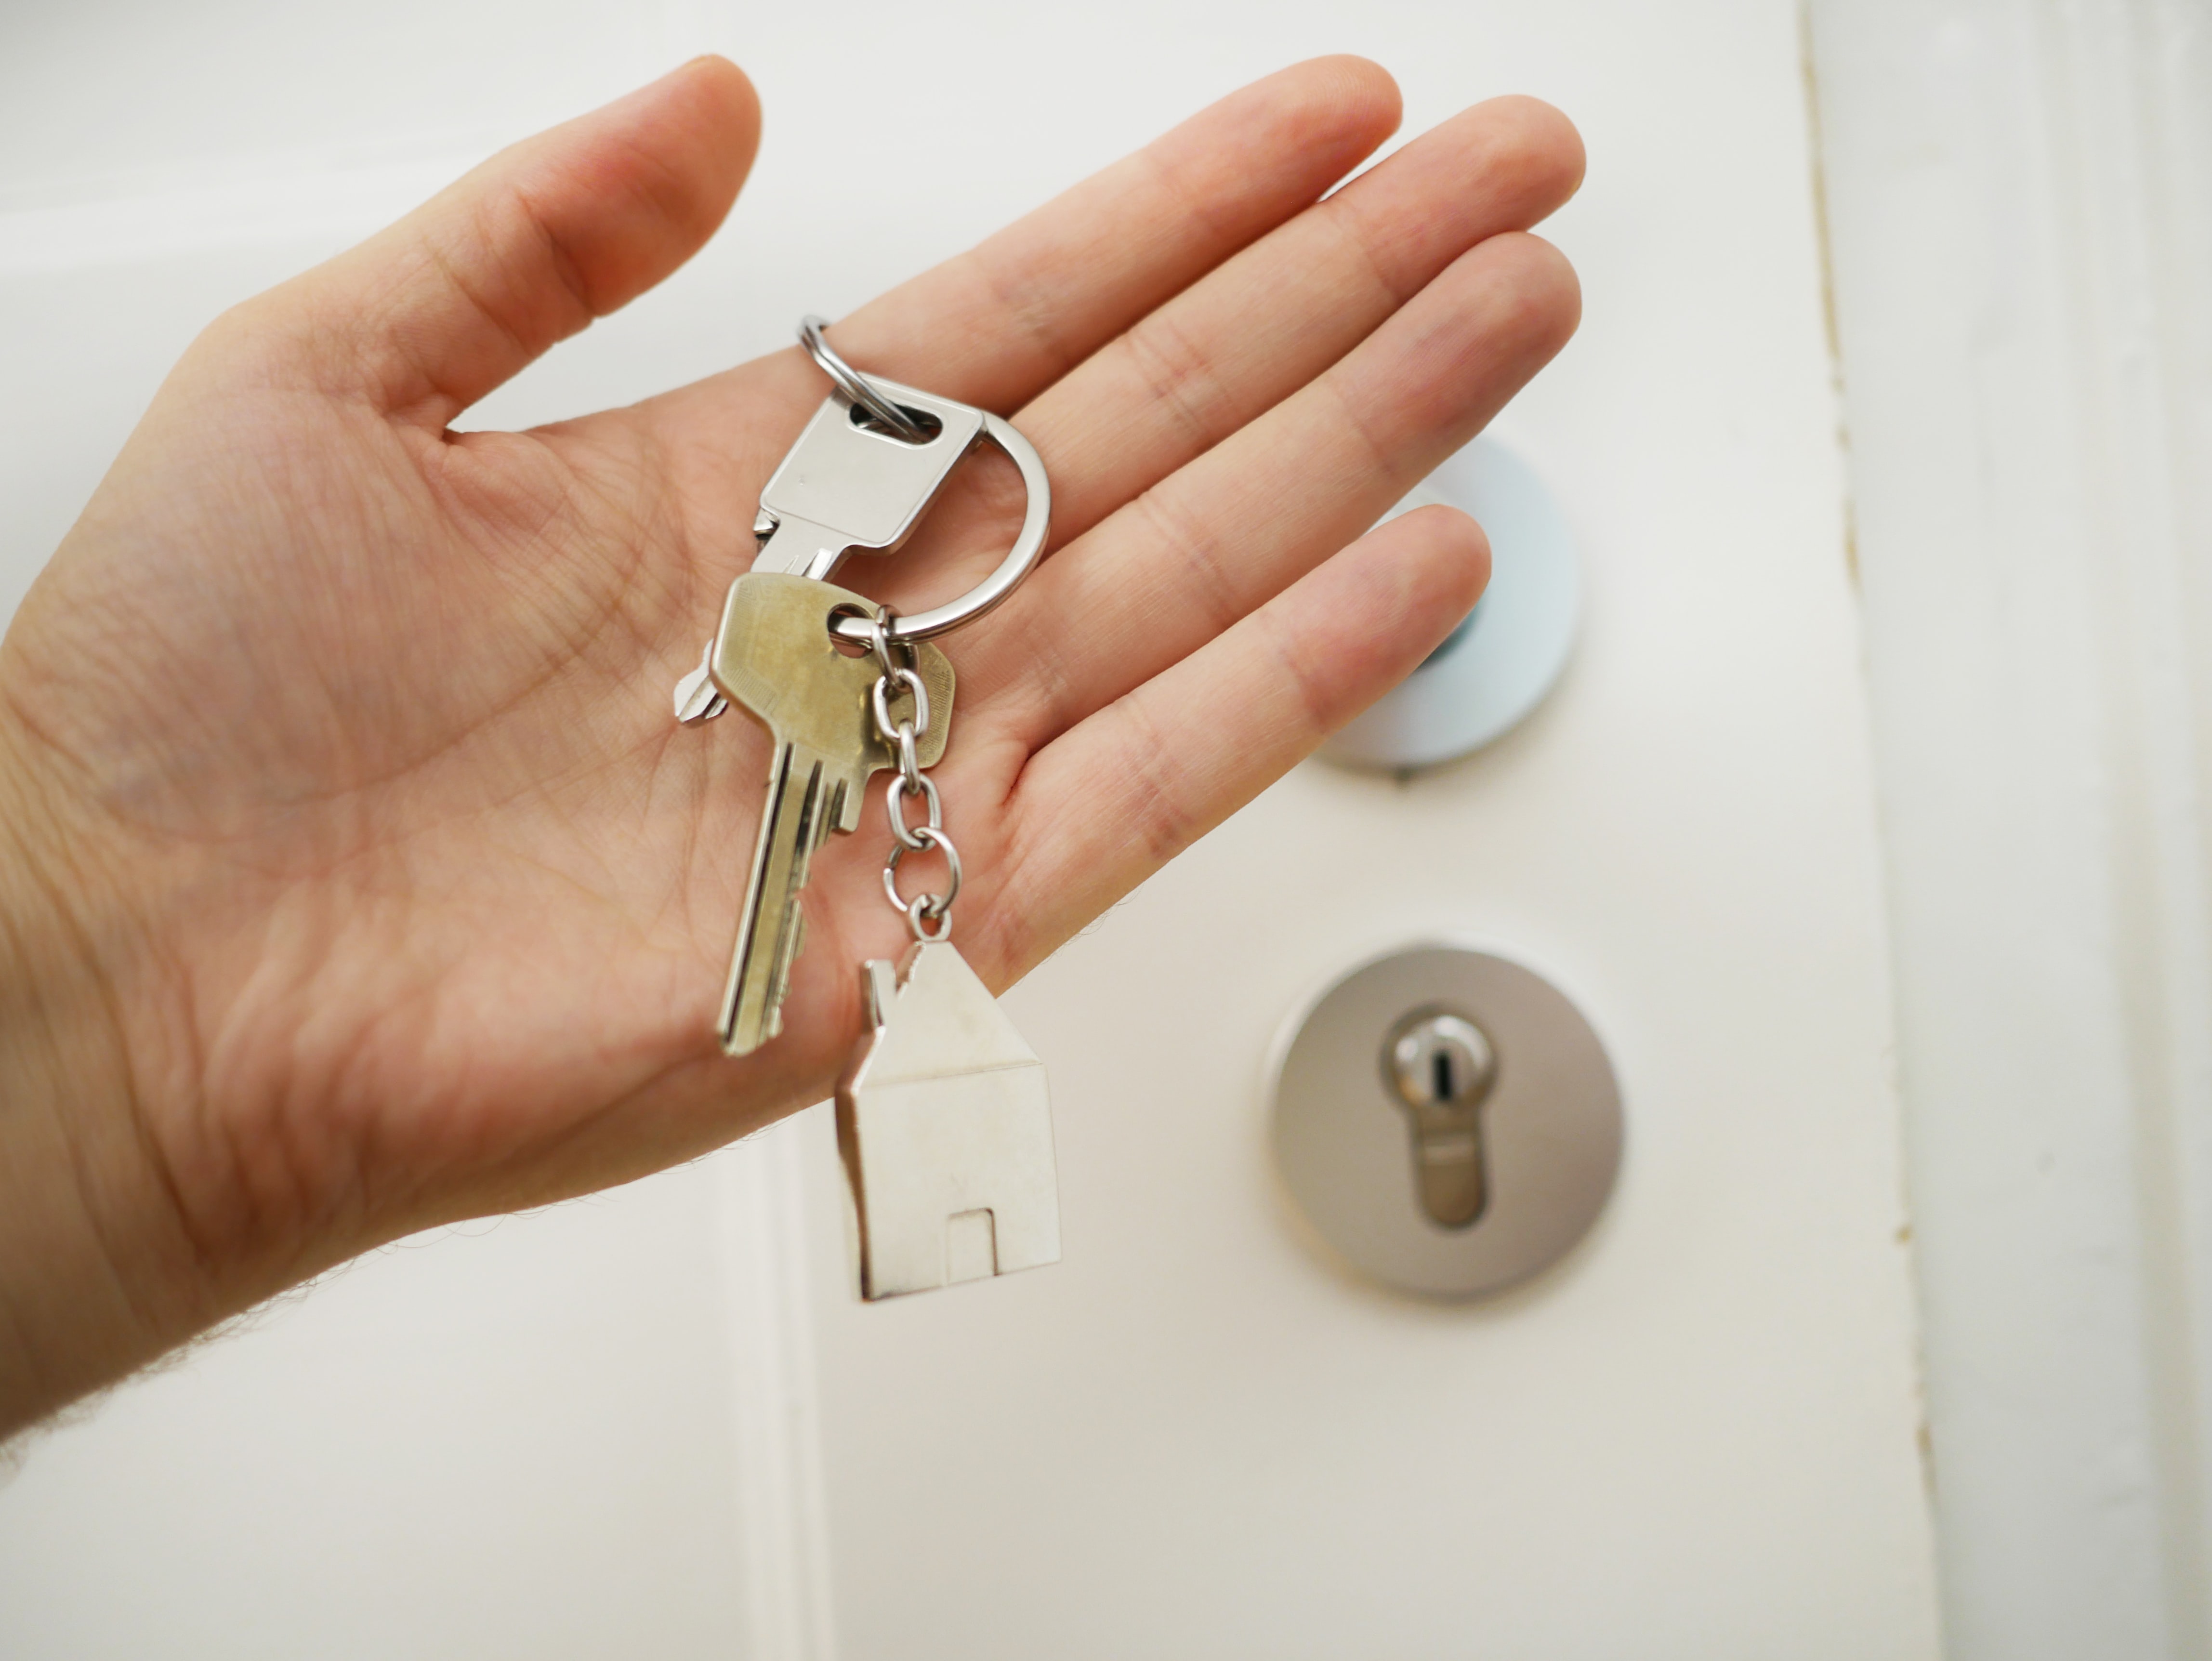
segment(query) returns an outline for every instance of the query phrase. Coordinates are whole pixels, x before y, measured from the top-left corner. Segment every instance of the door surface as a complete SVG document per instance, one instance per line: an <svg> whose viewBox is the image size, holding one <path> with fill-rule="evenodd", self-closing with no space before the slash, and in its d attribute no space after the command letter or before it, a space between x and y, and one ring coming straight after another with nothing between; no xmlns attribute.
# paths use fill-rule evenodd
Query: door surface
<svg viewBox="0 0 2212 1661"><path fill-rule="evenodd" d="M837 313L984 232L1241 81L1314 52L1363 51L1400 76L1412 132L1491 93L1534 92L1577 119L1592 156L1584 194L1547 228L1583 274L1586 321L1576 343L1497 425L1558 495L1586 559L1587 619L1564 684L1529 722L1480 757L1404 782L1304 766L1016 988L1007 1004L1053 1074L1066 1256L1057 1268L879 1306L852 1299L830 1129L820 1109L705 1162L557 1211L447 1231L374 1255L21 1445L0 1502L0 1652L25 1656L1121 1657L1919 1658L1938 1643L1874 800L1797 10L1783 0L1165 4L869 8L462 1L339 14L237 0L226 6L60 8L0 23L0 589L12 604L74 515L170 360L214 312L369 230L489 148L707 48L738 58L762 87L768 133L745 201L694 267L495 395L467 424L532 422L638 395L783 343L800 312ZM1279 1023L1315 985L1381 946L1462 937L1537 967L1574 997L1608 1044L1626 1103L1627 1161L1595 1233L1542 1280L1474 1307L1404 1301L1323 1266L1278 1196L1264 1151L1265 1063Z"/></svg>

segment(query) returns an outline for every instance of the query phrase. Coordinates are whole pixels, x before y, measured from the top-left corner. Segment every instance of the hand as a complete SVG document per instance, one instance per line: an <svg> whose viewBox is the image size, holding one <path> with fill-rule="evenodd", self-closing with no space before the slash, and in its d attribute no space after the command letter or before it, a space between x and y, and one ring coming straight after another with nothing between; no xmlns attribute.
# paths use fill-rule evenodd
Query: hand
<svg viewBox="0 0 2212 1661"><path fill-rule="evenodd" d="M758 489L827 389L795 347L628 408L525 433L454 433L452 421L539 354L672 272L721 222L751 161L759 119L750 84L727 62L703 58L625 100L508 150L371 242L225 315L186 354L0 648L0 1433L320 1268L427 1224L576 1195L700 1153L825 1092L859 1030L857 965L904 940L873 874L889 844L878 812L817 861L781 1038L733 1062L711 1036L762 793L765 740L744 715L678 730L668 706L751 548ZM1487 554L1471 520L1434 508L1361 534L1398 496L1480 428L1572 332L1577 290L1562 258L1524 233L1576 187L1581 149L1555 111L1517 99L1474 107L1322 200L1395 126L1395 88L1374 65L1337 58L1299 65L1237 94L977 247L836 324L833 341L863 368L1011 415L1054 480L1054 549L1010 604L945 644L961 674L952 746L937 773L969 875L957 915L960 948L994 987L1007 985L1416 666L1479 594ZM965 588L1010 543L1020 493L1010 469L978 459L896 559L851 561L839 580L912 610Z"/></svg>

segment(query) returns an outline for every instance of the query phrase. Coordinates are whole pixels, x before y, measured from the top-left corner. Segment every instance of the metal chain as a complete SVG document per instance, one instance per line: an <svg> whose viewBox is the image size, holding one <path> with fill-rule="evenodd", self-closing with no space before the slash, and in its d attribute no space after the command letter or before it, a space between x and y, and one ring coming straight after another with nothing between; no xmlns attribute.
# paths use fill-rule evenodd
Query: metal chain
<svg viewBox="0 0 2212 1661"><path fill-rule="evenodd" d="M894 749L898 765L885 789L886 812L895 841L881 875L888 901L905 919L916 941L940 944L951 936L950 912L963 885L963 865L957 848L944 828L941 800L935 782L921 769L918 745L930 730L931 711L927 691L915 667L915 651L911 642L892 642L888 633L896 615L887 607L867 623L871 648L880 672L871 691L871 709L878 735ZM924 893L909 903L897 891L897 873L905 855L933 849L942 854L949 869L949 883L944 894ZM910 826L906 817L908 801L918 794L927 808L927 823ZM893 720L890 702L902 692L912 699L913 711Z"/></svg>

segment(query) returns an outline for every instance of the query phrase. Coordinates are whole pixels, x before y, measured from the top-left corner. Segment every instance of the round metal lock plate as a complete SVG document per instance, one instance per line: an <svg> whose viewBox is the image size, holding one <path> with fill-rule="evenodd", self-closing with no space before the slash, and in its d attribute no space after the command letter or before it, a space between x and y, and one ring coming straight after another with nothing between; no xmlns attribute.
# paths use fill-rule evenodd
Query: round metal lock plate
<svg viewBox="0 0 2212 1661"><path fill-rule="evenodd" d="M1531 715L1559 680L1571 653L1580 617L1581 583L1573 537L1563 511L1539 477L1511 451L1485 435L1448 459L1384 518L1437 502L1472 513L1487 532L1493 563L1488 589L1473 612L1404 682L1331 737L1318 753L1328 762L1356 769L1400 771L1437 765L1492 743Z"/></svg>
<svg viewBox="0 0 2212 1661"><path fill-rule="evenodd" d="M1361 964L1334 984L1289 1027L1275 1076L1271 1135L1277 1166L1294 1202L1321 1238L1357 1271L1395 1289L1435 1298L1470 1299L1494 1293L1537 1274L1565 1256L1593 1226L1613 1186L1624 1138L1616 1078L1597 1035L1573 1003L1547 981L1515 962L1468 948L1423 944ZM1406 1063L1464 1022L1477 1030L1491 1053L1461 1118L1438 1117L1434 1098L1456 1088L1448 1061L1437 1090L1421 1089ZM1468 1189L1453 1172L1472 1177L1480 1201L1472 1221L1440 1222L1431 1211L1458 1220L1471 1208L1449 1200Z"/></svg>

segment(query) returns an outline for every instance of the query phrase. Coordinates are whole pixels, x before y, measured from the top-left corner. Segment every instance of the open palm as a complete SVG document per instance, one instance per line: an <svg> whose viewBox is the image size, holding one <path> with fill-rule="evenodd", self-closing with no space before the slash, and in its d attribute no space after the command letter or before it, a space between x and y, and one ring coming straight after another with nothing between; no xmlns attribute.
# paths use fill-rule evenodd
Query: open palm
<svg viewBox="0 0 2212 1661"><path fill-rule="evenodd" d="M633 406L527 433L454 433L452 421L541 351L662 279L720 222L751 160L758 117L743 76L713 58L501 155L373 241L219 319L180 364L9 634L0 670L11 742L35 781L46 848L109 993L139 1133L229 1307L411 1227L601 1186L704 1150L823 1093L859 1029L857 964L904 938L872 873L889 844L878 812L817 860L782 1037L740 1062L720 1056L712 1030L760 806L766 739L742 716L679 730L668 689L697 659L730 578L750 563L759 487L827 390L795 348ZM1322 199L1395 126L1395 89L1374 66L1344 58L1301 65L1242 92L974 250L837 323L833 339L862 368L1007 414L1040 450L1054 484L1051 551L1012 602L944 642L962 678L951 748L937 775L969 871L958 940L984 978L1002 987L1268 782L1420 660L1474 600L1486 568L1479 532L1436 508L1361 534L1406 488L1480 427L1572 331L1577 303L1565 263L1523 230L1561 203L1579 178L1579 144L1556 113L1522 100L1479 106ZM906 552L848 565L840 580L909 610L948 598L997 561L1019 507L1011 470L974 459Z"/></svg>

